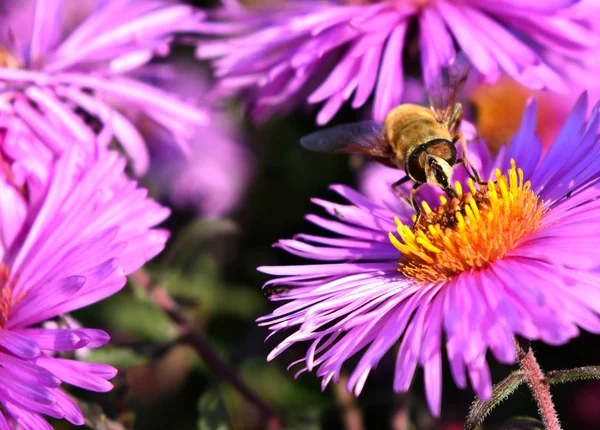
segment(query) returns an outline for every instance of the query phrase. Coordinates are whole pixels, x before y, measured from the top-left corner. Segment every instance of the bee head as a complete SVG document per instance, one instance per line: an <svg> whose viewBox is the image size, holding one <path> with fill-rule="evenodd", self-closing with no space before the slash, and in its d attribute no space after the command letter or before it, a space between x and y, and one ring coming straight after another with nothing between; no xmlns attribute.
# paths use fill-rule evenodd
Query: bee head
<svg viewBox="0 0 600 430"><path fill-rule="evenodd" d="M427 181L427 183L438 186L448 192L448 190L452 190L450 186L450 181L453 170L452 166L444 159L435 155L427 154L425 166L425 170Z"/></svg>

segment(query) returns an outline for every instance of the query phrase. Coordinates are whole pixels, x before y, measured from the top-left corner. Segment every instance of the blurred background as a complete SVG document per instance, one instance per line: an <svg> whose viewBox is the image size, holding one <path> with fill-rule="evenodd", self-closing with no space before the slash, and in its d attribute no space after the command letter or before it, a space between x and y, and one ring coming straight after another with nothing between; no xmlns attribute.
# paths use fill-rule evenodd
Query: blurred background
<svg viewBox="0 0 600 430"><path fill-rule="evenodd" d="M313 197L336 199L327 186L337 182L360 188L360 176L367 162L359 157L310 153L297 144L302 136L315 130L314 111L307 110L257 125L247 120L242 106L232 101L215 115L217 126L198 131L198 147L188 159L173 158L168 154L153 154L157 167L142 182L154 196L174 210L165 226L173 233L166 250L146 267L154 283L169 291L197 333L201 333L217 354L234 368L249 387L283 418L287 428L302 430L333 429L460 429L473 399L473 391L456 389L445 361L442 417L433 421L425 404L421 374L417 373L412 391L407 395L394 394L390 383L394 366L394 351L373 371L360 398L356 399L339 386L331 385L323 393L315 374L302 374L296 381L286 366L306 353L303 345L293 347L269 364L265 357L282 336L264 341L269 332L254 321L274 308L260 289L268 277L256 271L258 265L300 264L301 260L271 246L278 240L299 233L317 233L318 229L304 220L306 213L321 213L309 200ZM255 407L208 367L180 337L180 331L153 303L139 283L147 280L135 276L123 291L109 299L71 315L86 326L106 329L114 339L110 346L84 354L83 359L108 363L120 368L113 392L101 395L86 392L74 393L85 402L89 416L98 416L97 428L250 430L268 427ZM529 93L513 82L504 79L494 87L470 86L465 93L472 120L494 150L507 141L517 127ZM565 429L600 429L600 382L581 382L552 388L557 408ZM541 344L533 344L543 370L551 370L594 364L598 357L599 338L585 333L565 347L555 348ZM540 136L548 143L578 94L562 97L537 94L540 101ZM497 429L511 416L536 416L536 406L525 386L494 411L484 428ZM200 63L180 63L189 78L203 83L193 89L200 96L211 88L209 69ZM362 112L345 108L331 124L338 124L360 120ZM498 382L514 369L495 364L491 358L493 381ZM174 53L174 58L191 56L183 49ZM195 1L196 6L209 6L215 2ZM58 428L68 428L68 422L52 423Z"/></svg>

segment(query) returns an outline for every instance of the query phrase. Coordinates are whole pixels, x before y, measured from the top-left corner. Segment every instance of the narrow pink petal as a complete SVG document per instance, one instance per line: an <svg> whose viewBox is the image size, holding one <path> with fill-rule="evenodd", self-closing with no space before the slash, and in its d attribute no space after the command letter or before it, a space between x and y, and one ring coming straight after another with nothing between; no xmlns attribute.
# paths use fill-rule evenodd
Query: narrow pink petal
<svg viewBox="0 0 600 430"><path fill-rule="evenodd" d="M57 405L61 408L64 413L64 418L73 424L79 426L83 425L85 421L82 413L79 408L75 403L68 395L58 389L55 393L57 400Z"/></svg>
<svg viewBox="0 0 600 430"><path fill-rule="evenodd" d="M83 330L75 329L53 329L29 328L27 329L19 329L15 331L31 339L37 343L41 349L55 351L67 351L79 349L87 345L90 341L90 339Z"/></svg>
<svg viewBox="0 0 600 430"><path fill-rule="evenodd" d="M12 375L6 368L0 368L0 380L3 390L5 390L18 402L20 398L46 406L54 405L57 401L56 398L50 389L36 384L26 383Z"/></svg>
<svg viewBox="0 0 600 430"><path fill-rule="evenodd" d="M22 195L17 190L13 185L6 182L5 178L0 177L0 207L2 208L0 211L0 261L5 253L13 244L13 242L21 230L23 226L27 212L26 202Z"/></svg>
<svg viewBox="0 0 600 430"><path fill-rule="evenodd" d="M421 60L423 71L423 78L426 87L430 88L441 68L449 64L456 54L451 36L447 30L446 25L439 12L433 7L424 7L419 18L419 25L421 29L427 29L420 32Z"/></svg>
<svg viewBox="0 0 600 430"><path fill-rule="evenodd" d="M13 103L15 111L39 138L43 140L53 152L57 155L61 154L65 149L65 143L59 131L46 121L46 119L30 105L27 101L18 99Z"/></svg>
<svg viewBox="0 0 600 430"><path fill-rule="evenodd" d="M408 24L405 21L397 25L388 39L383 57L375 95L373 118L377 121L382 122L390 111L394 107L400 103L403 89L403 83L404 79L402 65L402 58L401 54L403 49L404 39Z"/></svg>
<svg viewBox="0 0 600 430"><path fill-rule="evenodd" d="M92 391L101 392L106 392L111 390L113 385L106 380L111 379L117 374L117 370L110 366L104 364L83 362L71 360L46 357L40 357L38 364L47 369L63 381L69 384Z"/></svg>
<svg viewBox="0 0 600 430"><path fill-rule="evenodd" d="M6 408L8 412L24 429L39 430L53 430L49 423L38 414L36 413L26 411L24 408L18 406L11 401L4 401L3 404Z"/></svg>
<svg viewBox="0 0 600 430"><path fill-rule="evenodd" d="M38 344L33 340L28 337L19 334L13 331L4 328L0 330L0 346L21 358L30 359L38 357L40 354L40 349Z"/></svg>
<svg viewBox="0 0 600 430"><path fill-rule="evenodd" d="M5 412L0 411L0 430L12 430L11 427L4 416Z"/></svg>
<svg viewBox="0 0 600 430"><path fill-rule="evenodd" d="M25 298L20 301L11 309L11 313L7 327L16 327L28 320L30 325L31 318L40 318L45 319L45 312L51 312L53 308L68 299L74 296L84 285L85 281L85 277L81 276L71 276L66 278L55 280L43 285L37 285L34 291L29 291ZM0 336L5 331L1 330ZM43 310L44 314L39 313Z"/></svg>
<svg viewBox="0 0 600 430"><path fill-rule="evenodd" d="M13 377L18 380L23 381L23 383L31 383L42 387L55 388L59 386L61 382L58 378L47 370L37 365L31 361L18 358L6 353L0 353L0 361L3 367L8 370Z"/></svg>
<svg viewBox="0 0 600 430"><path fill-rule="evenodd" d="M52 2L41 0L35 0L34 5L34 14L33 27L31 37L29 55L31 61L35 63L43 58L57 41L60 36L60 13L63 6L64 0L56 0Z"/></svg>
<svg viewBox="0 0 600 430"><path fill-rule="evenodd" d="M472 62L474 67L486 76L490 77L491 82L498 80L500 72L497 61L484 44L480 42L473 32L475 28L465 25L466 19L460 8L447 2L436 2L435 5L462 49Z"/></svg>
<svg viewBox="0 0 600 430"><path fill-rule="evenodd" d="M491 396L492 392L492 386L491 377L489 369L487 362L484 361L482 367L475 367L469 366L468 371L473 387L477 395L480 399L484 401L488 400Z"/></svg>
<svg viewBox="0 0 600 430"><path fill-rule="evenodd" d="M85 142L90 142L94 140L94 134L92 131L75 112L68 107L54 95L51 91L32 86L26 89L25 93L31 100L35 102L40 110L45 111L45 115L51 115L55 116L57 120L63 124L63 129L70 134L76 139Z"/></svg>

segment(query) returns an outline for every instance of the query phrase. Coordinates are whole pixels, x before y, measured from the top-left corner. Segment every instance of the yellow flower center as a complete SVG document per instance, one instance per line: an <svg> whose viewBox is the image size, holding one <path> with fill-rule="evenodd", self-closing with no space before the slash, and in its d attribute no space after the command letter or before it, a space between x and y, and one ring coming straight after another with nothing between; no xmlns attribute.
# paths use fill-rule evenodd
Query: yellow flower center
<svg viewBox="0 0 600 430"><path fill-rule="evenodd" d="M487 186L476 188L473 181L469 180L470 192L464 193L459 182L455 186L458 197L448 201L444 196L440 196L441 205L435 210L431 209L426 202L422 203L424 212L412 229L396 218L398 238L391 232L389 236L392 243L403 255L398 268L404 275L420 283L429 283L447 280L463 272L482 269L489 266L493 261L503 258L506 253L517 246L523 237L535 231L540 225L544 210L539 198L530 188L530 181L524 182L522 170L516 168L514 160L510 160L512 166L507 175L503 175L498 168L495 172L496 182L489 181Z"/></svg>

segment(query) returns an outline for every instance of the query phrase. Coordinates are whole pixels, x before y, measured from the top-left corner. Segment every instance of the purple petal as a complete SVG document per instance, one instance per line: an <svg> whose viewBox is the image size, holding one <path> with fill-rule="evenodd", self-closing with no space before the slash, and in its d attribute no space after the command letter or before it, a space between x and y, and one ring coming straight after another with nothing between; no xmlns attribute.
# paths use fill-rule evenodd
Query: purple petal
<svg viewBox="0 0 600 430"><path fill-rule="evenodd" d="M64 418L73 424L79 426L83 425L85 421L82 413L79 408L71 398L66 394L59 390L54 393L57 399L57 404L64 413Z"/></svg>
<svg viewBox="0 0 600 430"><path fill-rule="evenodd" d="M29 412L23 408L18 406L14 403L10 401L4 401L3 403L7 410L10 415L15 418L18 423L26 429L45 430L53 430L49 423L39 415L35 413Z"/></svg>
<svg viewBox="0 0 600 430"><path fill-rule="evenodd" d="M97 363L80 362L72 360L62 359L47 357L40 357L38 364L47 369L63 381L69 384L92 391L101 392L106 392L111 390L113 386L106 379L112 379L117 374L117 370L108 365Z"/></svg>
<svg viewBox="0 0 600 430"><path fill-rule="evenodd" d="M85 330L75 329L44 329L32 328L30 329L25 329L15 330L19 333L31 339L37 343L41 349L55 351L67 351L79 349L87 345L90 341L90 337L86 335Z"/></svg>
<svg viewBox="0 0 600 430"><path fill-rule="evenodd" d="M2 384L4 390L8 391L9 395L14 398L14 400L18 402L21 398L25 400L45 406L53 405L57 402L56 398L50 389L36 384L24 383L22 380L18 379L4 368L0 369L0 381Z"/></svg>
<svg viewBox="0 0 600 430"><path fill-rule="evenodd" d="M388 39L382 61L381 70L375 94L375 102L373 116L376 121L383 121L392 108L400 103L403 89L403 82L404 78L403 73L400 54L403 49L404 39L407 28L407 23L399 23Z"/></svg>
<svg viewBox="0 0 600 430"><path fill-rule="evenodd" d="M23 323L32 324L55 315L53 308L72 297L83 287L86 280L84 276L72 276L65 278L56 280L44 285L39 285L35 290L29 291L25 298L17 303L11 310L12 312L7 327L16 327ZM0 337L2 332L0 330Z"/></svg>
<svg viewBox="0 0 600 430"><path fill-rule="evenodd" d="M22 195L12 185L7 183L4 178L0 178L0 206L3 210L0 210L0 258L1 260L6 250L12 246L15 239L21 230L25 219L27 210L25 202Z"/></svg>
<svg viewBox="0 0 600 430"><path fill-rule="evenodd" d="M51 388L55 388L59 386L62 381L45 369L29 361L14 357L8 354L2 353L0 355L0 361L5 369L6 368L15 379L23 381L25 383L32 383L36 385Z"/></svg>
<svg viewBox="0 0 600 430"><path fill-rule="evenodd" d="M40 354L40 349L38 344L34 340L10 330L2 329L0 332L0 346L1 346L15 355L22 358L28 359L37 358Z"/></svg>

